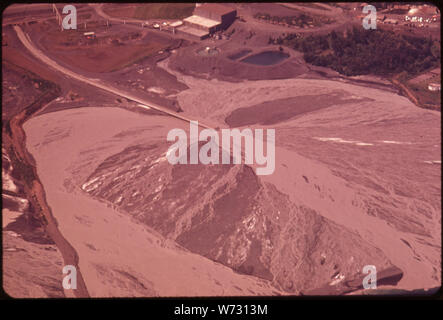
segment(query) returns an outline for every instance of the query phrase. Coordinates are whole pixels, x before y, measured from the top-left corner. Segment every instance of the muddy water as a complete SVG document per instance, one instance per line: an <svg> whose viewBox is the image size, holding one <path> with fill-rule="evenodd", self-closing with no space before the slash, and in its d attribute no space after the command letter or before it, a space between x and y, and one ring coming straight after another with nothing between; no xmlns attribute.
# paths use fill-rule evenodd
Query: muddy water
<svg viewBox="0 0 443 320"><path fill-rule="evenodd" d="M276 51L266 51L253 55L249 56L241 60L241 62L258 65L265 66L273 65L278 63L281 62L289 57L289 55L285 53Z"/></svg>

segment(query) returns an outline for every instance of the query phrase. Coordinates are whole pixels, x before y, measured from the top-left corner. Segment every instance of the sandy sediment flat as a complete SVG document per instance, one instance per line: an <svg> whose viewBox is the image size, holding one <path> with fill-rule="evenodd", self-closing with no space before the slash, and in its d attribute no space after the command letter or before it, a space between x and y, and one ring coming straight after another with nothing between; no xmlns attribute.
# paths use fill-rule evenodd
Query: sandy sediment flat
<svg viewBox="0 0 443 320"><path fill-rule="evenodd" d="M155 116L144 116L117 108L85 108L41 115L27 122L24 126L28 139L27 146L37 161L38 173L46 191L48 204L58 222L60 231L76 250L80 258L79 266L91 296L204 296L227 295L269 295L277 293L266 281L248 276L236 274L230 269L198 255L190 253L165 239L158 234L105 204L86 196L74 182L85 178L95 168L94 164L98 163L114 152L124 149L123 145L159 140L163 142L170 128L185 127L185 123L165 117ZM120 134L132 130L132 134Z"/></svg>
<svg viewBox="0 0 443 320"><path fill-rule="evenodd" d="M3 288L8 295L14 298L64 298L61 282L62 282L62 257L55 244L41 244L25 240L18 234L12 231L3 231L2 238L3 250ZM4 211L1 214L9 214Z"/></svg>
<svg viewBox="0 0 443 320"><path fill-rule="evenodd" d="M441 232L441 174L438 162L441 158L439 113L417 108L405 98L391 92L329 80L310 80L306 79L246 81L240 84L214 80L208 81L176 74L190 88L177 95L186 117L209 120L221 127L227 127L225 119L241 108L254 112L254 106L265 112L279 112L271 124L262 123L261 118L247 125L255 128L276 128L276 168L273 175L259 177L263 182L272 184L295 204L310 208L318 214L351 231L382 252L396 266L402 270L403 277L396 287L409 290L434 287L440 282ZM86 195L80 188L96 168L113 155L121 153L128 146L157 143L162 145L169 130L173 128L189 129L186 122L159 116L144 116L115 108L84 108L39 116L25 124L29 149L36 159L38 171L61 231L79 253L81 271L92 296L159 295L232 295L272 293L268 282L237 274L200 256L183 252L144 225L137 224L129 217ZM287 103L283 109L273 108L271 101ZM302 112L293 112L300 104L304 105ZM329 98L328 107L317 108ZM179 261L180 272L171 261ZM88 188L98 188L96 180ZM213 273L214 268L221 268L222 272ZM155 256L155 263L146 265Z"/></svg>
<svg viewBox="0 0 443 320"><path fill-rule="evenodd" d="M230 121L240 126L255 128L274 128L276 132L276 168L274 174L260 178L275 185L278 190L289 196L293 203L304 204L329 219L354 231L385 253L390 260L405 273L397 287L409 290L437 286L440 281L441 246L441 170L439 162L441 158L441 113L418 108L406 98L389 91L346 83L340 81L299 79L245 81L238 84L214 79L210 81L180 74L170 69L166 60L159 64L186 84L191 89L180 92L177 97L184 112L195 116L200 115L226 127ZM276 121L266 122L274 117Z"/></svg>

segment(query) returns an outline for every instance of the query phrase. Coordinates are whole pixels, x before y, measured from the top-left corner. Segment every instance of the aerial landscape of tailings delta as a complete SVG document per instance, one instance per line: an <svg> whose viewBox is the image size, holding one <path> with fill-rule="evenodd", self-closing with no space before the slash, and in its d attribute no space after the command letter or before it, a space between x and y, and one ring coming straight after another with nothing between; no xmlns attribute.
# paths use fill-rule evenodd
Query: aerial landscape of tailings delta
<svg viewBox="0 0 443 320"><path fill-rule="evenodd" d="M219 38L196 39L187 34L140 26L138 5L95 5L78 4L79 28L95 30L96 39L84 39L82 30L60 30L51 8L39 4L28 9L33 18L14 26L22 16L19 5L9 7L4 16L2 136L3 226L3 288L12 297L35 297L220 296L367 294L362 285L364 265L377 266L377 287L402 292L439 287L441 280L441 111L419 108L386 78L371 76L344 76L330 69L307 64L298 50L269 43L268 39L289 31L288 27L272 24L254 18L255 13L268 10L274 15L296 15L301 9L272 4L232 4L240 17ZM181 128L189 134L188 118L213 128L245 128L276 129L275 172L269 176L256 176L255 165L171 165L165 157L171 144L165 139L170 129ZM295 28L296 32L329 32L330 28L345 29L354 23L343 7L324 5L322 10L336 10L344 19L321 18L307 9L315 24L313 28ZM74 264L79 272L79 289L62 289L62 266ZM162 19L146 18L151 25L181 18ZM193 11L179 5L185 17Z"/></svg>

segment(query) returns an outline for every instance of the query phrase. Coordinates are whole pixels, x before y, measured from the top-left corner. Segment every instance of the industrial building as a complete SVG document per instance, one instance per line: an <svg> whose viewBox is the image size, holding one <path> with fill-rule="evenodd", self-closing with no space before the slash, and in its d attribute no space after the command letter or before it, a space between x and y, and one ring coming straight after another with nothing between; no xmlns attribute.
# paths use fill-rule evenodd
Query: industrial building
<svg viewBox="0 0 443 320"><path fill-rule="evenodd" d="M184 19L183 21L183 25L175 30L203 39L207 37L214 32L226 29L234 22L237 14L236 10L228 6L216 3L207 3L196 6L194 10L193 15Z"/></svg>
<svg viewBox="0 0 443 320"><path fill-rule="evenodd" d="M196 7L194 11L194 15L219 22L219 28L224 29L228 28L234 21L236 17L236 10L229 7L228 6L215 3L207 3Z"/></svg>
<svg viewBox="0 0 443 320"><path fill-rule="evenodd" d="M429 91L441 91L441 84L437 83L429 83L428 88Z"/></svg>

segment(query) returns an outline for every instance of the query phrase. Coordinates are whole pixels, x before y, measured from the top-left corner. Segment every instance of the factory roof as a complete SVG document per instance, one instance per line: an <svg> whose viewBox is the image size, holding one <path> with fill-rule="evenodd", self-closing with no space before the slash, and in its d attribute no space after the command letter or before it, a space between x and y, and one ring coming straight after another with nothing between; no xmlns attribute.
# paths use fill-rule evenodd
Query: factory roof
<svg viewBox="0 0 443 320"><path fill-rule="evenodd" d="M201 25L209 28L212 27L216 26L220 24L220 22L195 15L192 15L192 16L185 18L184 21L186 21L190 23Z"/></svg>
<svg viewBox="0 0 443 320"><path fill-rule="evenodd" d="M435 15L437 12L438 8L434 6L422 6L418 7L413 7L408 11L408 15L411 16L424 16Z"/></svg>

